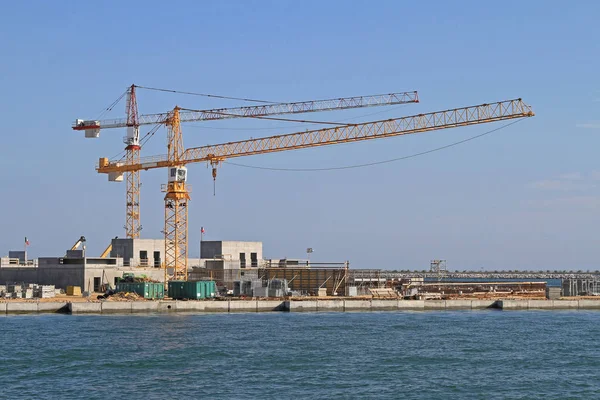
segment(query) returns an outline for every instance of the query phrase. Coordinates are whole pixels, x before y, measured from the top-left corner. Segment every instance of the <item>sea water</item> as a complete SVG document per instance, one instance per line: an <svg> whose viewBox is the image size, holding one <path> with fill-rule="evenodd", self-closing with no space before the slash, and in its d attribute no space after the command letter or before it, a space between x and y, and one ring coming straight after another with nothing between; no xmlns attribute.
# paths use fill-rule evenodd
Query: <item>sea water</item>
<svg viewBox="0 0 600 400"><path fill-rule="evenodd" d="M0 316L0 392L2 398L87 399L387 399L600 399L600 311L490 311L316 313L172 314L87 315L42 315Z"/></svg>

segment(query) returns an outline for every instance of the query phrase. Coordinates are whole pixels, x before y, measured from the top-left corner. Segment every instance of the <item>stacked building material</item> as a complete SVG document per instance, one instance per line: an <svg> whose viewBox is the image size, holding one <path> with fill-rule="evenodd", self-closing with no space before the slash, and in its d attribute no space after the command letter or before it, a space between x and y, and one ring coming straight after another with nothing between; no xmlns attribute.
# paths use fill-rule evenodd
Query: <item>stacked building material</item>
<svg viewBox="0 0 600 400"><path fill-rule="evenodd" d="M11 295L5 297L14 298L22 298L23 286L24 285L18 284L11 284L7 285L7 292Z"/></svg>
<svg viewBox="0 0 600 400"><path fill-rule="evenodd" d="M35 285L34 290L34 297L37 298L51 298L55 297L55 286L53 285Z"/></svg>

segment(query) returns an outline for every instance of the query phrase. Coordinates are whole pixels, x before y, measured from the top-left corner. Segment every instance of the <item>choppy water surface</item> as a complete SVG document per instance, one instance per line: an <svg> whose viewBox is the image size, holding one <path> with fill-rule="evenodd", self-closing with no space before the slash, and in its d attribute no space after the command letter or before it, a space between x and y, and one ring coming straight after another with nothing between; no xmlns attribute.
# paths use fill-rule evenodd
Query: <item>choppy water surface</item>
<svg viewBox="0 0 600 400"><path fill-rule="evenodd" d="M338 398L377 399L383 398L438 399L456 398L497 399L600 399L600 312L573 311L549 312L464 311L458 312L182 314L94 316L38 315L0 317L0 392L3 398L50 398L127 399L212 398L311 399Z"/></svg>

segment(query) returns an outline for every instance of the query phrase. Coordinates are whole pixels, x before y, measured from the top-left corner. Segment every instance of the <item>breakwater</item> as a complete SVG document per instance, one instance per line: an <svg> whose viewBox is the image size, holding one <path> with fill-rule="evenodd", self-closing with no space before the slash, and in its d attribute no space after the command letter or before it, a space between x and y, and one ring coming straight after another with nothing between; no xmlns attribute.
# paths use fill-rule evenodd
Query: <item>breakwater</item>
<svg viewBox="0 0 600 400"><path fill-rule="evenodd" d="M58 312L76 314L144 313L161 312L208 312L223 313L246 312L263 312L274 311L297 312L334 311L338 312L355 311L392 311L469 310L487 309L514 310L542 309L549 310L579 309L583 310L600 309L600 299L548 300L524 299L508 300L380 300L314 299L316 300L236 300L214 301L170 301L94 302L14 302L0 303L0 314L54 313Z"/></svg>

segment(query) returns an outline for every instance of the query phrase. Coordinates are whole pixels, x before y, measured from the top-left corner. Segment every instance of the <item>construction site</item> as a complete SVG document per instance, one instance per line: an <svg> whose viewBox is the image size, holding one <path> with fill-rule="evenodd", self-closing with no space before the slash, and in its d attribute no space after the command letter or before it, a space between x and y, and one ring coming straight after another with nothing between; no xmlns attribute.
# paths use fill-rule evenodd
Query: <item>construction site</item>
<svg viewBox="0 0 600 400"><path fill-rule="evenodd" d="M183 125L188 122L214 121L237 118L251 118L301 122L305 120L276 116L416 103L420 101L416 91L288 103L272 103L256 106L199 110L177 106L164 113L143 115L138 112L137 89L150 89L132 84L116 102L125 97L125 118L106 120L76 119L71 129L89 139L97 139L103 130L126 129L124 157L112 159L101 157L96 165L96 172L107 176L109 182L125 182L125 238L113 237L100 255L87 255L84 235L62 254L30 260L27 256L27 237L25 251L12 251L0 259L0 295L3 302L38 301L54 298L70 302L197 300L215 300L276 299L326 299L441 301L461 299L496 301L500 299L558 299L563 295L578 296L597 289L597 282L565 283L565 290L549 287L546 281L444 281L445 261L433 260L429 268L435 279L427 279L413 273L399 277L378 269L352 269L349 261L312 262L308 259L264 258L262 241L200 241L200 258L189 258L188 219L191 196L188 181L188 164L207 163L216 182L219 165L228 159L372 140L466 126L533 117L533 109L519 98L390 119L352 124L321 122L336 125L315 130L188 148L183 145ZM164 238L142 238L140 203L141 171L165 168L168 178L161 188L164 195ZM167 130L167 153L141 157L142 144L162 127ZM151 126L145 136L140 134L141 128Z"/></svg>

